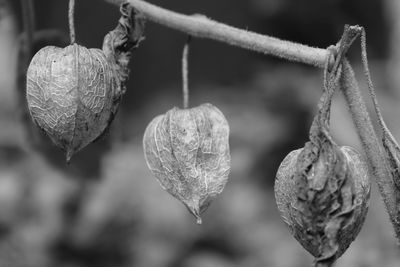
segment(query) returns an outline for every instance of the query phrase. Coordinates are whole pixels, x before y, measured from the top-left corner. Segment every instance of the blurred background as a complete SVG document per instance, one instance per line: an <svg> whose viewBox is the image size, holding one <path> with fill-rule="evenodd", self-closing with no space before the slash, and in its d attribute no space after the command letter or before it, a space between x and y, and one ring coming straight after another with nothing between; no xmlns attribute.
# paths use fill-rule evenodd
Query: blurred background
<svg viewBox="0 0 400 267"><path fill-rule="evenodd" d="M310 266L313 259L292 237L278 214L274 198L273 187L276 171L280 163L289 152L302 146L307 140L309 127L322 89L322 70L258 54L212 41L196 39L192 41L189 68L190 106L196 106L205 102L213 103L225 114L231 129L230 141L232 161L230 178L224 190L203 215L203 225L198 226L185 207L162 189L145 164L142 147L142 137L146 126L153 117L181 104L181 55L186 35L149 22L144 33L146 38L135 52L130 65L131 73L127 91L117 116L108 134L76 155L67 166L62 151L54 147L32 123L26 110L24 79L27 57L21 52L24 44L21 1L0 0L0 267L205 267L295 267ZM219 21L242 28L323 48L335 43L340 39L344 24L359 24L366 27L371 70L384 116L395 137L400 138L400 45L400 0L356 0L251 0L245 1L223 0L151 0L155 4L187 14L200 13ZM400 253L374 181L370 209L362 232L335 266L342 267L399 266ZM99 0L77 0L75 13L77 42L88 47L101 47L104 35L115 27L120 16L118 7ZM35 51L48 44L63 46L68 45L67 0L34 0L35 20ZM342 96L338 93L334 100L332 115L332 134L339 144L354 146L360 150L360 145ZM349 53L368 104L372 108L360 67L360 49L356 42Z"/></svg>

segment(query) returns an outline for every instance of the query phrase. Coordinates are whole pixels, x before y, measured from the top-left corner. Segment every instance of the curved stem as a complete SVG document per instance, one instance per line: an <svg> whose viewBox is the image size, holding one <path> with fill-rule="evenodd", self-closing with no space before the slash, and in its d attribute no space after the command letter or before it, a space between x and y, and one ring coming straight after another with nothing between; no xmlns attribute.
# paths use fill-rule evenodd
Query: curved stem
<svg viewBox="0 0 400 267"><path fill-rule="evenodd" d="M189 35L187 40L185 44L183 49L182 60L182 71L183 91L183 108L186 109L188 108L189 104L189 97L188 78L188 62L189 48L191 40L191 36Z"/></svg>
<svg viewBox="0 0 400 267"><path fill-rule="evenodd" d="M370 170L377 183L395 232L397 239L400 240L400 227L399 223L400 219L397 206L397 197L396 187L391 176L383 163L385 158L382 151L377 137L371 122L365 103L363 99L353 70L350 64L347 60L343 60L343 69L341 81L342 89L351 115L369 164Z"/></svg>
<svg viewBox="0 0 400 267"><path fill-rule="evenodd" d="M382 118L381 112L378 103L374 87L370 73L366 46L366 34L365 29L362 30L361 41L361 55L364 74L366 76L367 80L368 89L372 99L375 111L377 115L379 124L382 128L386 128L386 126Z"/></svg>
<svg viewBox="0 0 400 267"><path fill-rule="evenodd" d="M188 34L197 38L206 38L216 40L246 49L286 59L292 61L299 62L323 68L328 52L324 49L316 48L301 44L283 40L276 38L229 26L225 24L217 22L201 15L184 15L162 8L141 0L125 0L129 3L136 9L145 15L147 19L160 24ZM119 4L123 1L106 0L115 4Z"/></svg>
<svg viewBox="0 0 400 267"><path fill-rule="evenodd" d="M360 35L361 29L359 26L353 26L345 25L343 34L340 40L336 46L330 46L326 49L329 53L329 56L327 57L324 69L324 80L323 84L324 88L324 93L318 105L318 115L313 123L312 129L316 129L316 132L310 130L310 139L314 139L315 133L318 137L321 131L326 132L325 136L334 143L331 138L330 134L327 133L329 128L330 115L331 103L333 95L339 83L339 80L341 76L342 66L342 61L348 50L351 46L356 38ZM333 65L331 69L329 69L329 62L331 62L334 61Z"/></svg>
<svg viewBox="0 0 400 267"><path fill-rule="evenodd" d="M69 24L70 38L71 44L74 44L75 42L75 29L74 20L74 16L75 0L69 0L69 9L68 14Z"/></svg>
<svg viewBox="0 0 400 267"><path fill-rule="evenodd" d="M379 124L382 130L391 140L398 149L400 147L399 146L397 142L389 130L386 124L383 119L383 118L378 102L374 86L372 80L369 68L368 57L367 59L366 37L366 33L364 28L362 29L361 40L361 47L362 63L365 76L366 76L369 93L372 99L374 108L377 115L378 121Z"/></svg>

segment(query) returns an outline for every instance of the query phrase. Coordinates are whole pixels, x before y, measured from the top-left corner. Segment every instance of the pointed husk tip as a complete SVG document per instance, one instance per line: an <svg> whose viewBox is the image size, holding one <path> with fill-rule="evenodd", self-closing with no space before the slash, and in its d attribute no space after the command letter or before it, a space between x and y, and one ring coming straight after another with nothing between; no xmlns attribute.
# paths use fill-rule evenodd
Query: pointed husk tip
<svg viewBox="0 0 400 267"><path fill-rule="evenodd" d="M199 225L203 224L202 223L202 220L200 214L200 212L199 201L191 201L188 203L186 203L186 205L188 209L196 219L196 223Z"/></svg>
<svg viewBox="0 0 400 267"><path fill-rule="evenodd" d="M197 218L196 223L196 224L201 225L202 224L202 220L200 216L196 216L196 220Z"/></svg>
<svg viewBox="0 0 400 267"><path fill-rule="evenodd" d="M73 149L67 149L66 156L66 163L69 164L74 153Z"/></svg>

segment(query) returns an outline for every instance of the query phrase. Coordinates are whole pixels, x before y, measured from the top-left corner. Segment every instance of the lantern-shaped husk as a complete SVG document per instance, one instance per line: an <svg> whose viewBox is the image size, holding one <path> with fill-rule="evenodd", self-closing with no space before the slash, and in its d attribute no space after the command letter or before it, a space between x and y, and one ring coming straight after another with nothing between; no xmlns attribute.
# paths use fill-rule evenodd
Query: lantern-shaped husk
<svg viewBox="0 0 400 267"><path fill-rule="evenodd" d="M148 166L165 190L184 203L192 214L197 218L197 222L201 223L200 215L217 195L221 193L227 181L230 169L229 136L229 126L223 114L217 108L210 104L205 104L191 109L173 108L164 115L157 116L148 126L145 132L143 141L145 155Z"/></svg>
<svg viewBox="0 0 400 267"><path fill-rule="evenodd" d="M29 108L32 118L40 128L44 130L54 143L66 152L67 160L75 153L99 137L108 126L113 117L112 108L116 84L112 67L101 49L88 49L75 43L65 48L50 46L42 48L32 59L27 72L27 90L26 94Z"/></svg>

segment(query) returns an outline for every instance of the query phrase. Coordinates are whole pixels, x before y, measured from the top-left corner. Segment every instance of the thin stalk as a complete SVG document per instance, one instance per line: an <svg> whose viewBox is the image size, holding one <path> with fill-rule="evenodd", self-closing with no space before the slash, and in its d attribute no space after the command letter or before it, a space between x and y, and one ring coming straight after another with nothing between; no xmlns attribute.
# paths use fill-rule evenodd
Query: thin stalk
<svg viewBox="0 0 400 267"><path fill-rule="evenodd" d="M21 0L23 32L20 36L19 43L20 47L18 52L16 86L18 97L19 104L21 105L20 113L19 115L25 126L31 125L31 121L28 109L26 105L26 78L27 70L33 55L34 51L34 38L35 26L34 9L32 0ZM26 129L28 134L32 128L28 127ZM32 140L32 136L25 138L28 140ZM25 145L24 148L28 148Z"/></svg>
<svg viewBox="0 0 400 267"><path fill-rule="evenodd" d="M188 36L187 40L184 46L182 56L182 72L183 92L183 108L186 109L189 107L189 97L188 78L188 63L189 49L191 40L191 36Z"/></svg>
<svg viewBox="0 0 400 267"><path fill-rule="evenodd" d="M69 22L70 40L71 44L74 44L75 42L75 31L74 18L75 0L69 0L69 4L68 17Z"/></svg>
<svg viewBox="0 0 400 267"><path fill-rule="evenodd" d="M27 56L30 57L32 53L33 45L33 34L35 27L34 7L33 6L32 0L21 0L22 12L23 19L22 17L24 27L23 30L25 32L26 36L25 45L24 49Z"/></svg>

